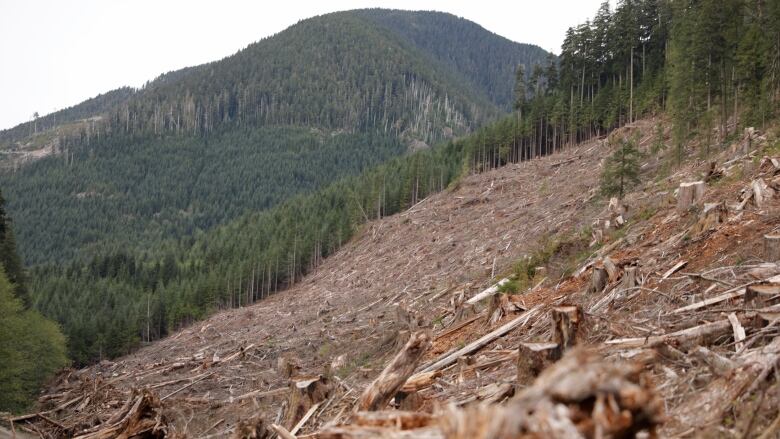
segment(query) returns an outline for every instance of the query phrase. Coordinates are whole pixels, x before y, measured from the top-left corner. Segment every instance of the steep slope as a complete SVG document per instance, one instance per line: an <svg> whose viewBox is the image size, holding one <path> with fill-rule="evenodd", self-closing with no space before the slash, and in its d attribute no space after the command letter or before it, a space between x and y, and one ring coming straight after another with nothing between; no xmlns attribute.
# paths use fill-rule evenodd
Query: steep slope
<svg viewBox="0 0 780 439"><path fill-rule="evenodd" d="M644 401L645 418L600 416L598 405L574 395L558 421L587 436L594 429L651 429L671 437L699 429L709 436L725 429L734 432L776 430L777 383L770 372L778 359L776 320L777 282L780 264L763 262L762 237L780 227L778 217L772 213L780 201L769 192L754 196L762 181L776 187L780 168L767 158L757 167L750 158L778 152L777 136L772 134L753 137L752 150L738 143L717 153L721 168L691 160L671 174L664 174L666 158L647 157L643 164L644 185L625 199L623 228L606 228L601 245L589 249L583 226L594 232L621 212L593 196L605 142L595 141L560 154L468 177L453 191L432 196L402 214L370 223L359 236L296 287L248 308L224 312L116 362L107 362L73 374L51 391L56 403L74 398L123 401L131 389L146 386L164 395L160 411L166 415L168 431L196 436L227 435L241 428L265 428L258 419L282 419L289 430L304 413L288 418L298 383L320 382L317 373L328 375L329 387L301 431L326 430L320 437L366 437L403 429L405 437L445 437L440 429L448 425L455 437L492 437L480 427L523 421L501 403L529 383L517 383L518 372L536 374L516 359L520 343L549 341L553 337L550 316L563 303L582 309L575 343L596 346L599 353L573 354L584 360L568 373L597 398L615 398L605 409ZM526 322L468 353L458 367L443 367L440 379L422 382L408 408L434 413L433 417L420 413L407 425L403 411L352 418L353 426L332 427L346 421L357 397L414 328L432 331L433 344L421 361L426 366L517 318ZM463 301L491 283L491 272L506 273L515 260L524 265L528 255L536 265L534 285L516 295L499 294L500 300L468 306ZM676 209L672 190L681 182L710 175L702 202L726 206L721 210ZM605 356L617 372L625 364L638 384L624 384L617 376L587 375L593 356ZM638 135L643 151L668 139L668 130L659 141L653 120L624 129L618 136ZM465 414L469 421L457 424L458 409L436 410L437 402L468 403L483 401ZM588 288L593 272L611 265L615 266L603 289ZM530 391L542 391L556 369L570 367L571 359L552 364ZM758 283L761 288L749 306L735 290ZM79 420L108 412L98 403L84 403ZM747 338L732 340L732 327L747 331ZM566 400L563 385L556 387L558 401ZM287 363L292 365L293 381L286 377ZM109 381L96 392L93 382ZM669 410L661 418L658 401ZM562 184L552 191L541 189L556 183ZM74 433L83 427L70 421Z"/></svg>
<svg viewBox="0 0 780 439"><path fill-rule="evenodd" d="M307 373L317 373L343 353L348 360L335 371L348 387L362 386L381 368L386 354L392 351L399 327L395 315L399 300L413 308L424 304L427 323L448 315L449 301L459 293L472 294L488 284L495 263L495 273L503 273L519 258L532 252L537 244L560 229L574 230L585 225L595 208L580 199L596 187L600 150L595 143L563 154L507 167L464 179L455 190L431 196L404 213L367 224L362 233L295 286L247 308L223 312L116 362L104 362L88 371L108 376L113 389L127 389L126 385L154 385L162 396L186 384L191 370L216 358L227 358L240 349L249 347L245 355L222 365L203 366L216 374L165 400L180 408L184 405L198 414L185 426L184 419L178 420L176 429L200 437L217 419L226 419L219 429L233 428L235 422L259 411L270 419L282 402L281 397L258 398L256 407L251 398L235 399L246 392L286 387L286 378L273 371L280 357L296 357ZM556 162L580 156L581 162L552 167ZM172 364L183 361L187 364L182 369Z"/></svg>
<svg viewBox="0 0 780 439"><path fill-rule="evenodd" d="M309 191L403 153L406 148L418 148L467 132L502 113L494 94L472 84L492 73L441 61L442 56L401 35L402 29L389 29L364 16L359 10L310 18L219 61L165 74L138 90L121 89L0 133L0 143L6 145L7 170L0 178L0 183L8 195L9 207L19 223L18 232L26 263L37 264L66 260L122 246L143 244L147 248L218 225L251 211L263 210L297 193ZM492 44L495 51L526 46L509 42L482 29L479 50ZM437 47L453 52L469 46L439 30ZM516 63L539 61L544 52L532 52L534 56L500 58L497 63L512 71ZM425 13L440 17L425 26L464 26L463 21L442 13ZM417 13L409 13L403 19L412 21ZM40 215L43 205L50 214Z"/></svg>

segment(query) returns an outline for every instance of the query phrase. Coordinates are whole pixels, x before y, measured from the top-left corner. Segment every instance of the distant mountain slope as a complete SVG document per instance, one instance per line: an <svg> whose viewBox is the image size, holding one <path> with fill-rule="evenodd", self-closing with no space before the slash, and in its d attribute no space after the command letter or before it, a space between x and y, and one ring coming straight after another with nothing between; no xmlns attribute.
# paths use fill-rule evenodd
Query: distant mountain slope
<svg viewBox="0 0 780 439"><path fill-rule="evenodd" d="M502 114L508 97L494 90L496 83L508 80L505 90L510 96L511 80L494 72L513 72L518 62L542 61L543 53L531 47L512 43L462 19L444 13L404 13L360 10L334 13L307 19L221 60L164 74L139 89L123 88L0 133L0 150L5 153L5 172L0 175L0 185L7 195L25 260L32 264L60 261L129 245L145 249L158 247L162 241L193 235L252 211L263 210L298 193L314 190L343 176L356 173L406 151L466 133ZM438 27L427 33L407 34L405 27ZM490 55L508 50L511 54L489 61ZM514 56L528 49L540 58ZM452 32L462 32L463 37L453 38ZM467 55L450 59L461 50Z"/></svg>
<svg viewBox="0 0 780 439"><path fill-rule="evenodd" d="M473 88L483 93L495 104L503 108L509 108L512 101L512 92L517 65L530 66L544 62L549 53L535 45L517 43L488 31L472 21L449 14L437 12L376 9L367 9L353 12L372 20L389 29L465 78Z"/></svg>

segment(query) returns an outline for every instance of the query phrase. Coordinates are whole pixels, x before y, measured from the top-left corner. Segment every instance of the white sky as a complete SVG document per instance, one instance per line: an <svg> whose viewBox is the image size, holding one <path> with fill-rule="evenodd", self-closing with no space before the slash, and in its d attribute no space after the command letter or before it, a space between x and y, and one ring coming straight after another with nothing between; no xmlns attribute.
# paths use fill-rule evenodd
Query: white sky
<svg viewBox="0 0 780 439"><path fill-rule="evenodd" d="M36 110L42 115L73 105L98 94L126 85L138 87L162 73L223 58L264 37L279 32L302 19L329 12L368 7L444 11L472 20L489 30L517 42L536 44L547 50L559 53L565 30L593 16L602 0L384 0L287 1L211 0L0 0L0 130L28 120Z"/></svg>

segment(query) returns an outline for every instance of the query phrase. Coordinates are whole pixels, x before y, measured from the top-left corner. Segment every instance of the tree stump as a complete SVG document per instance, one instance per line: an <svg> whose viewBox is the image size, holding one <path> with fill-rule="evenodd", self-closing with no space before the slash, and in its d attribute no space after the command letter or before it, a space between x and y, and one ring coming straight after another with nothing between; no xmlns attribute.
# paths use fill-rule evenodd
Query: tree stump
<svg viewBox="0 0 780 439"><path fill-rule="evenodd" d="M413 373L423 355L431 345L430 336L424 331L413 333L409 340L382 372L366 389L358 401L357 410L366 411L376 411L384 408Z"/></svg>
<svg viewBox="0 0 780 439"><path fill-rule="evenodd" d="M682 214L688 211L691 207L700 203L703 198L706 188L704 181L696 181L694 182L684 182L680 184L677 199L677 209L678 213Z"/></svg>
<svg viewBox="0 0 780 439"><path fill-rule="evenodd" d="M631 289L637 286L637 276L638 270L636 266L628 266L624 268L624 273L623 278L621 282L621 289L624 291Z"/></svg>
<svg viewBox="0 0 780 439"><path fill-rule="evenodd" d="M330 395L331 387L329 380L325 377L321 375L307 377L299 377L290 381L290 394L288 400L288 408L284 424L289 429L293 428L296 424L308 411L312 406L325 400Z"/></svg>
<svg viewBox="0 0 780 439"><path fill-rule="evenodd" d="M753 199L756 207L761 208L765 205L766 201L770 199L774 196L774 190L767 185L763 179L759 178L751 182L751 186L753 193Z"/></svg>
<svg viewBox="0 0 780 439"><path fill-rule="evenodd" d="M550 362L550 356L552 352L558 346L554 343L520 343L518 348L517 371L517 384L520 386L529 386Z"/></svg>
<svg viewBox="0 0 780 439"><path fill-rule="evenodd" d="M551 352L551 359L556 361L562 357L564 353L577 343L578 329L583 317L581 309L575 305L563 305L552 308L551 312L551 318L553 326L553 341L557 346Z"/></svg>
<svg viewBox="0 0 780 439"><path fill-rule="evenodd" d="M780 260L780 234L768 234L764 236L764 253L766 261L773 262Z"/></svg>
<svg viewBox="0 0 780 439"><path fill-rule="evenodd" d="M288 357L280 356L277 360L277 371L281 376L285 378L289 378L296 374L300 369L300 367L295 359Z"/></svg>
<svg viewBox="0 0 780 439"><path fill-rule="evenodd" d="M716 228L718 225L726 222L728 217L728 210L724 202L717 203L705 203L704 208L698 222L693 226L692 231L694 235L696 235Z"/></svg>
<svg viewBox="0 0 780 439"><path fill-rule="evenodd" d="M602 267L594 267L592 270L591 280L588 291L590 293L599 293L605 288L607 284L608 274L606 269Z"/></svg>

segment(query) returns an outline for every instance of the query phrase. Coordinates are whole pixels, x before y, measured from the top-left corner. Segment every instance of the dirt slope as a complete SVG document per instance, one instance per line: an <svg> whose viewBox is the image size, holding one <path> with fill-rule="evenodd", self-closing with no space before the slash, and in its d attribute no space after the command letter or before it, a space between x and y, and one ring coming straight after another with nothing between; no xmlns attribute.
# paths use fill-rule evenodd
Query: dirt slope
<svg viewBox="0 0 780 439"><path fill-rule="evenodd" d="M763 303L741 304L741 296L688 310L680 308L780 273L780 265L764 262L763 235L780 229L779 196L756 203L744 190L756 177L780 189L779 170L768 160L757 163L772 140L759 135L747 160L731 160L744 154L739 143L718 152L723 174L710 180L701 203L687 210L675 210L675 189L682 182L703 178L709 167L698 159L672 169L656 155L643 159L643 185L625 198L624 225L615 229L616 210L594 194L607 142L598 140L547 157L464 178L455 189L428 198L402 214L369 223L360 234L295 287L246 308L223 312L124 358L68 374L50 392L42 408L57 407L59 429L70 433L108 421L135 389L149 388L160 397L168 434L221 437L234 433L239 422L258 416L269 422L285 423L290 380L279 365L296 364L295 376L330 377L330 395L314 409L299 433L315 432L346 421L355 400L403 343L410 330L431 330L433 343L422 360L423 366L520 317L526 318L520 326L441 371L441 375L421 388L411 409L446 417L436 407L445 402L460 406L479 400L482 405L501 402L526 387L517 383L517 347L522 342L552 342L551 314L560 304L577 305L583 314L576 343L595 347L614 364L654 355L641 369L643 387L664 401L662 435L724 434L768 428L778 407L778 385L763 382L779 354L772 341L778 329L766 324L769 314L754 310L772 304L777 295ZM468 307L462 302L507 274L516 261L550 248L526 291ZM638 133L644 151L654 144L655 121L642 121L616 134ZM683 340L674 333L704 324L714 324L719 332ZM588 289L594 271L608 265L616 267L603 289ZM747 339L734 340L727 314L746 327ZM725 203L716 222L702 212L703 203ZM582 231L587 229L602 240L589 248Z"/></svg>

